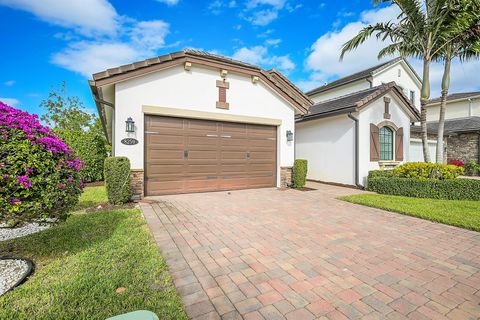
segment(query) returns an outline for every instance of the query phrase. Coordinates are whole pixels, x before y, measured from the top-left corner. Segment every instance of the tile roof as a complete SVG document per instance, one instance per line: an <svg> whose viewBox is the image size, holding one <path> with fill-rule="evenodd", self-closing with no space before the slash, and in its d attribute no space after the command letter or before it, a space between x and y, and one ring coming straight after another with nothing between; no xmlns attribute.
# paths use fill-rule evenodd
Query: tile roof
<svg viewBox="0 0 480 320"><path fill-rule="evenodd" d="M404 60L419 80L420 78L415 71L405 59L401 57L398 57L388 61L369 68L347 76L331 82L312 90L305 93L309 96L314 95L346 84L371 77L373 74L377 73L386 68L400 61Z"/></svg>
<svg viewBox="0 0 480 320"><path fill-rule="evenodd" d="M357 111L364 106L365 106L380 96L382 96L390 90L395 90L397 93L404 101L413 113L418 117L419 115L417 110L405 96L402 91L396 86L395 82L389 82L391 83L381 85L364 90L355 92L353 93L317 103L310 108L307 114L298 119L301 121L313 118L325 117Z"/></svg>
<svg viewBox="0 0 480 320"><path fill-rule="evenodd" d="M471 116L473 117L469 117L445 120L444 133L447 134L455 133L466 132L480 131L480 117L476 116ZM433 122L427 122L427 133L437 134L438 130L438 121ZM415 126L411 126L411 130L415 132L421 132L421 127L416 125Z"/></svg>
<svg viewBox="0 0 480 320"><path fill-rule="evenodd" d="M460 100L467 99L473 97L480 97L480 91L475 91L477 92L468 92L454 93L447 95L447 102L449 101L456 100ZM429 100L429 104L438 103L441 101L441 97L439 97Z"/></svg>

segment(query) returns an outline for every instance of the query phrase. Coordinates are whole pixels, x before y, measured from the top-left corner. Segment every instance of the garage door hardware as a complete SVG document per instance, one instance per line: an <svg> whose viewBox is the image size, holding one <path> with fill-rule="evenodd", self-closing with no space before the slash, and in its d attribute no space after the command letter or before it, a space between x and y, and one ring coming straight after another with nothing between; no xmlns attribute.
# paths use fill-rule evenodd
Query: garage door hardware
<svg viewBox="0 0 480 320"><path fill-rule="evenodd" d="M205 136L210 137L218 137L218 135L212 134L208 134Z"/></svg>
<svg viewBox="0 0 480 320"><path fill-rule="evenodd" d="M184 150L184 159L188 159L189 153L189 151L188 150Z"/></svg>
<svg viewBox="0 0 480 320"><path fill-rule="evenodd" d="M248 159L250 159L250 152L247 152L246 157Z"/></svg>
<svg viewBox="0 0 480 320"><path fill-rule="evenodd" d="M159 132L147 131L145 131L145 134L159 134Z"/></svg>
<svg viewBox="0 0 480 320"><path fill-rule="evenodd" d="M221 135L222 138L231 138L231 136L229 135Z"/></svg>

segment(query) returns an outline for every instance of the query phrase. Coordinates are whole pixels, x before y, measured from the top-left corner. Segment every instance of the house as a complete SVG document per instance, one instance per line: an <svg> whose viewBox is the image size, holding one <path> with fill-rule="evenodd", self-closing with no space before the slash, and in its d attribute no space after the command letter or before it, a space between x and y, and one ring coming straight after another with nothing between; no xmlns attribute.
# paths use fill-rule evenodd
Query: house
<svg viewBox="0 0 480 320"><path fill-rule="evenodd" d="M367 89L391 82L394 82L416 107L420 110L420 99L421 79L412 67L404 58L399 57L394 59L331 82L315 89L311 90L306 93L315 103L331 99L355 92Z"/></svg>
<svg viewBox="0 0 480 320"><path fill-rule="evenodd" d="M381 168L391 168L409 159L410 139L410 123L419 121L421 79L406 60L399 57L334 81L307 92L308 97L315 103L305 115L297 117L296 134L296 157L308 160L308 179L349 185L365 186L368 171Z"/></svg>
<svg viewBox="0 0 480 320"><path fill-rule="evenodd" d="M460 160L464 162L471 160L480 162L480 136L480 92L466 92L464 93L454 93L447 96L447 103L445 111L444 146L444 163L448 163L452 160ZM427 107L427 122L428 144L431 157L431 161L435 161L440 105L440 97L429 100ZM411 132L410 161L424 161L421 138L421 128L417 125L412 125Z"/></svg>
<svg viewBox="0 0 480 320"><path fill-rule="evenodd" d="M305 114L313 102L299 89L275 69L266 71L256 66L209 53L187 49L181 51L110 69L94 74L90 86L114 156L127 156L131 161L133 187L136 198L152 195L262 187L285 186L290 183L292 166L294 161L295 117Z"/></svg>
<svg viewBox="0 0 480 320"><path fill-rule="evenodd" d="M413 103L404 93L404 88L399 87L394 81L346 94L344 90L342 95L324 100L322 99L312 106L306 114L297 116L295 154L296 158L308 159L307 179L346 185L365 186L369 170L393 167L406 161L409 156L410 124L419 120L419 112ZM319 94L315 89L313 94ZM312 100L316 97L310 96Z"/></svg>

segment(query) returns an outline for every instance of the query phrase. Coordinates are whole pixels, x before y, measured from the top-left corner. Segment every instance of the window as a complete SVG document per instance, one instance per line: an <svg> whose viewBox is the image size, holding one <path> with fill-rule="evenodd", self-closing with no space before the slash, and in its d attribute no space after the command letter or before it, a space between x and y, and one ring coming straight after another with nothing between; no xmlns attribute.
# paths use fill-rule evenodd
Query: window
<svg viewBox="0 0 480 320"><path fill-rule="evenodd" d="M410 91L410 99L413 104L415 104L415 91Z"/></svg>
<svg viewBox="0 0 480 320"><path fill-rule="evenodd" d="M383 127L379 129L380 151L380 160L393 160L393 130L388 127Z"/></svg>

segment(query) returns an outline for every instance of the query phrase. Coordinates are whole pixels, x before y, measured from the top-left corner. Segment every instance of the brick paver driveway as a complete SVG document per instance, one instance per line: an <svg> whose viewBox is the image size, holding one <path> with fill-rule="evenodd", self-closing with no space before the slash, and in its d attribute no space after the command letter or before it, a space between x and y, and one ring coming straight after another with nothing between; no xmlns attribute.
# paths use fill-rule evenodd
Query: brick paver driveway
<svg viewBox="0 0 480 320"><path fill-rule="evenodd" d="M141 207L153 234L166 260L190 318L201 319L309 319L320 318L337 319L352 318L477 319L480 314L480 233L473 232L410 217L346 203L335 199L336 196L358 192L352 189L315 184L316 191L306 191L266 189L155 197L158 203L143 203Z"/></svg>

